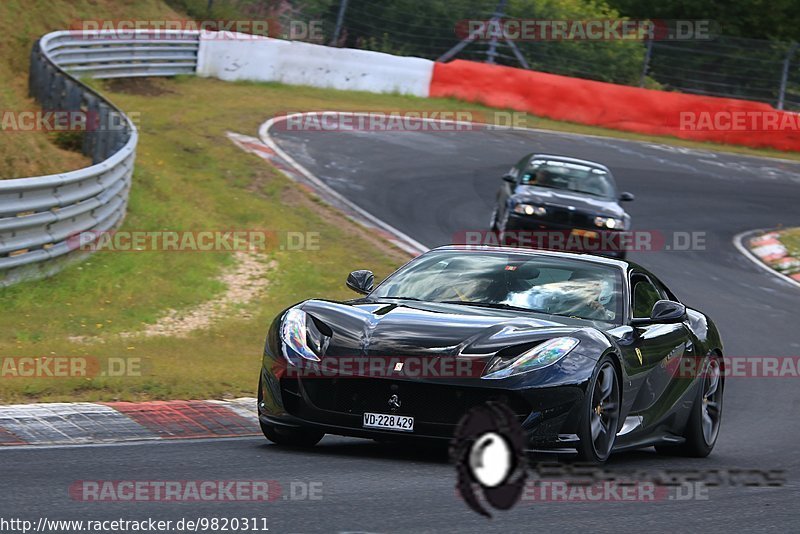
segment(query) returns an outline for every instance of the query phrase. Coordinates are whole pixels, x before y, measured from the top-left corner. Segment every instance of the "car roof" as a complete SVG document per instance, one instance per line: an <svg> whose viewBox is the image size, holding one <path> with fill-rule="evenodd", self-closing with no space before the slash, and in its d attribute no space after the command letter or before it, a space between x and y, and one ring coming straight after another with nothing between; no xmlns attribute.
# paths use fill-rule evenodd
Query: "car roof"
<svg viewBox="0 0 800 534"><path fill-rule="evenodd" d="M585 253L546 250L512 247L481 245L445 245L430 250L429 252L438 251L445 251L449 250L470 253L488 252L515 253L533 256L552 257L558 257L567 259L580 260L593 263L597 263L619 268L627 271L632 268L648 272L646 269L633 262Z"/></svg>
<svg viewBox="0 0 800 534"><path fill-rule="evenodd" d="M552 154L532 153L531 152L530 157L545 159L552 161L558 161L560 162L577 164L595 168L603 170L611 174L610 169L604 165L596 162L565 156Z"/></svg>

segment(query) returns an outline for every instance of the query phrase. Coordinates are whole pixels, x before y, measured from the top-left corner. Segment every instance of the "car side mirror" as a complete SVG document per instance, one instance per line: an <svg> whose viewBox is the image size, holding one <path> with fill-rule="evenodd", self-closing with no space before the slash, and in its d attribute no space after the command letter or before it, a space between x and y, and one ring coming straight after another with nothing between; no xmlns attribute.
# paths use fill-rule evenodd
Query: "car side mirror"
<svg viewBox="0 0 800 534"><path fill-rule="evenodd" d="M362 294L367 294L372 291L374 284L374 275L372 271L366 270L358 270L350 273L347 278L346 283L347 287L356 292Z"/></svg>
<svg viewBox="0 0 800 534"><path fill-rule="evenodd" d="M659 300L654 305L650 315L650 321L658 323L675 323L682 322L686 317L686 307L682 304L674 301L666 300Z"/></svg>
<svg viewBox="0 0 800 534"><path fill-rule="evenodd" d="M679 323L686 319L686 307L682 304L678 302L667 300L659 300L654 304L649 318L637 318L632 320L632 324L637 325L644 325L661 323L662 324Z"/></svg>
<svg viewBox="0 0 800 534"><path fill-rule="evenodd" d="M507 174L502 177L503 181L513 184L516 184L517 182L516 178L513 176L509 174Z"/></svg>
<svg viewBox="0 0 800 534"><path fill-rule="evenodd" d="M619 197L620 202L621 201L633 201L635 198L634 194L633 194L629 192L622 192Z"/></svg>

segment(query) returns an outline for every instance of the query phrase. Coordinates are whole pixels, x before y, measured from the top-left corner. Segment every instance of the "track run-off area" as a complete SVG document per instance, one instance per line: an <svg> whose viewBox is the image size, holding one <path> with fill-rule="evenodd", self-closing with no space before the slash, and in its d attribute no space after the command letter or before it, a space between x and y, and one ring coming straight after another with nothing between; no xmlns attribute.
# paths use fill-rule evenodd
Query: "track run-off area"
<svg viewBox="0 0 800 534"><path fill-rule="evenodd" d="M654 532L749 530L784 532L800 530L797 500L800 495L800 424L800 376L778 378L732 377L727 380L721 433L715 450L706 460L658 456L653 449L613 455L606 469L657 471L669 470L779 470L786 481L779 487L737 485L711 488L705 498L651 502L525 502L488 520L472 512L455 494L456 473L443 452L329 436L312 450L293 450L271 445L262 437L67 447L11 448L0 451L4 479L16 481L14 491L6 495L0 515L69 519L259 517L272 532L448 532L611 531L623 529ZM659 232L670 239L677 233L695 233L704 239L689 250L660 250L630 253L629 258L655 272L688 305L705 311L714 319L725 341L726 357L793 356L800 354L800 337L797 332L800 290L756 266L734 246L734 236L752 229L800 225L800 163L597 137L531 130L315 132L273 127L268 134L279 148L328 187L368 213L427 247L447 244L463 231L485 231L503 172L529 152L560 154L600 162L611 168L621 190L635 193L636 201L626 204L636 230ZM284 492L271 502L94 502L74 498L68 488L80 480L122 480L276 480Z"/></svg>

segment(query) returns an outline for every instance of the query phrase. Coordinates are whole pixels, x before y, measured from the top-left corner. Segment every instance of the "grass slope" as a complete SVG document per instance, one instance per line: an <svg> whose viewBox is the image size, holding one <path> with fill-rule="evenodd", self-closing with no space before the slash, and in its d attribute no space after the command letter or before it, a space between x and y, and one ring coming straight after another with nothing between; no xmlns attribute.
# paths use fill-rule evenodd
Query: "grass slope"
<svg viewBox="0 0 800 534"><path fill-rule="evenodd" d="M319 203L259 158L244 153L224 137L228 129L253 135L261 121L283 109L316 109L328 106L350 109L390 105L412 107L418 103L409 99L279 86L228 83L212 80L188 78L147 82L146 94L129 94L105 90L123 109L140 112L142 133L128 215L123 230L204 230L261 229L273 231L320 232L319 251L270 251L278 267L269 274L270 282L266 297L206 331L197 332L184 339L170 338L126 339L118 335L153 323L169 309L186 309L218 297L225 288L214 279L233 260L230 254L218 252L102 252L50 279L0 290L0 357L44 357L141 358L142 376L76 378L0 378L0 400L10 402L28 401L193 398L253 395L266 327L273 316L287 305L313 296L347 298L355 296L343 284L349 270L368 267L383 277L407 258L328 207ZM97 343L70 342L70 336L97 338ZM141 88L142 82L129 84Z"/></svg>
<svg viewBox="0 0 800 534"><path fill-rule="evenodd" d="M156 20L185 18L158 0L1 0L0 5L0 81L0 112L9 111L38 110L38 105L28 95L28 73L30 52L33 44L41 36L51 31L67 29L77 20L114 19L136 19ZM58 148L54 143L55 135L42 132L11 132L5 131L0 133L0 179L7 179L62 172L87 166L91 160L78 153Z"/></svg>
<svg viewBox="0 0 800 534"><path fill-rule="evenodd" d="M791 228L781 232L780 237L780 241L787 249L790 256L799 260L800 260L800 228Z"/></svg>

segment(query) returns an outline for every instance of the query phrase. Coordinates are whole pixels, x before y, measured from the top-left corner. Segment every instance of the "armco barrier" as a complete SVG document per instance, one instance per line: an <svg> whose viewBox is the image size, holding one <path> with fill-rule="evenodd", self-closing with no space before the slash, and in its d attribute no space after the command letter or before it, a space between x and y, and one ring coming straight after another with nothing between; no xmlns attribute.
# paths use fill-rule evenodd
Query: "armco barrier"
<svg viewBox="0 0 800 534"><path fill-rule="evenodd" d="M651 90L462 60L452 62L435 64L430 91L430 97L452 97L496 107L528 112L553 119L653 135L667 135L690 140L717 142L761 148L765 147L795 151L800 150L800 129L757 131L694 130L681 128L681 112L720 114L735 112L776 114L779 121L786 119L788 124L800 125L800 115L778 111L766 104L747 101Z"/></svg>
<svg viewBox="0 0 800 534"><path fill-rule="evenodd" d="M45 111L82 111L98 120L99 127L84 134L82 152L92 158L93 165L87 168L53 175L0 181L0 286L6 286L22 280L47 276L59 270L66 264L84 255L69 238L81 232L104 231L116 227L124 219L132 177L138 133L132 121L103 97L80 82L78 77L106 78L140 76L166 76L195 73L199 40L198 32L176 32L172 35L139 30L126 39L107 34L83 35L67 30L43 36L32 50L30 70L30 91Z"/></svg>
<svg viewBox="0 0 800 534"><path fill-rule="evenodd" d="M396 93L427 97L433 71L433 61L412 57L401 57L372 51L336 48L294 41L248 37L239 39L203 39L198 62L198 75L215 77L227 81L242 80L279 82L291 85L302 85L343 90L353 90L377 93Z"/></svg>

